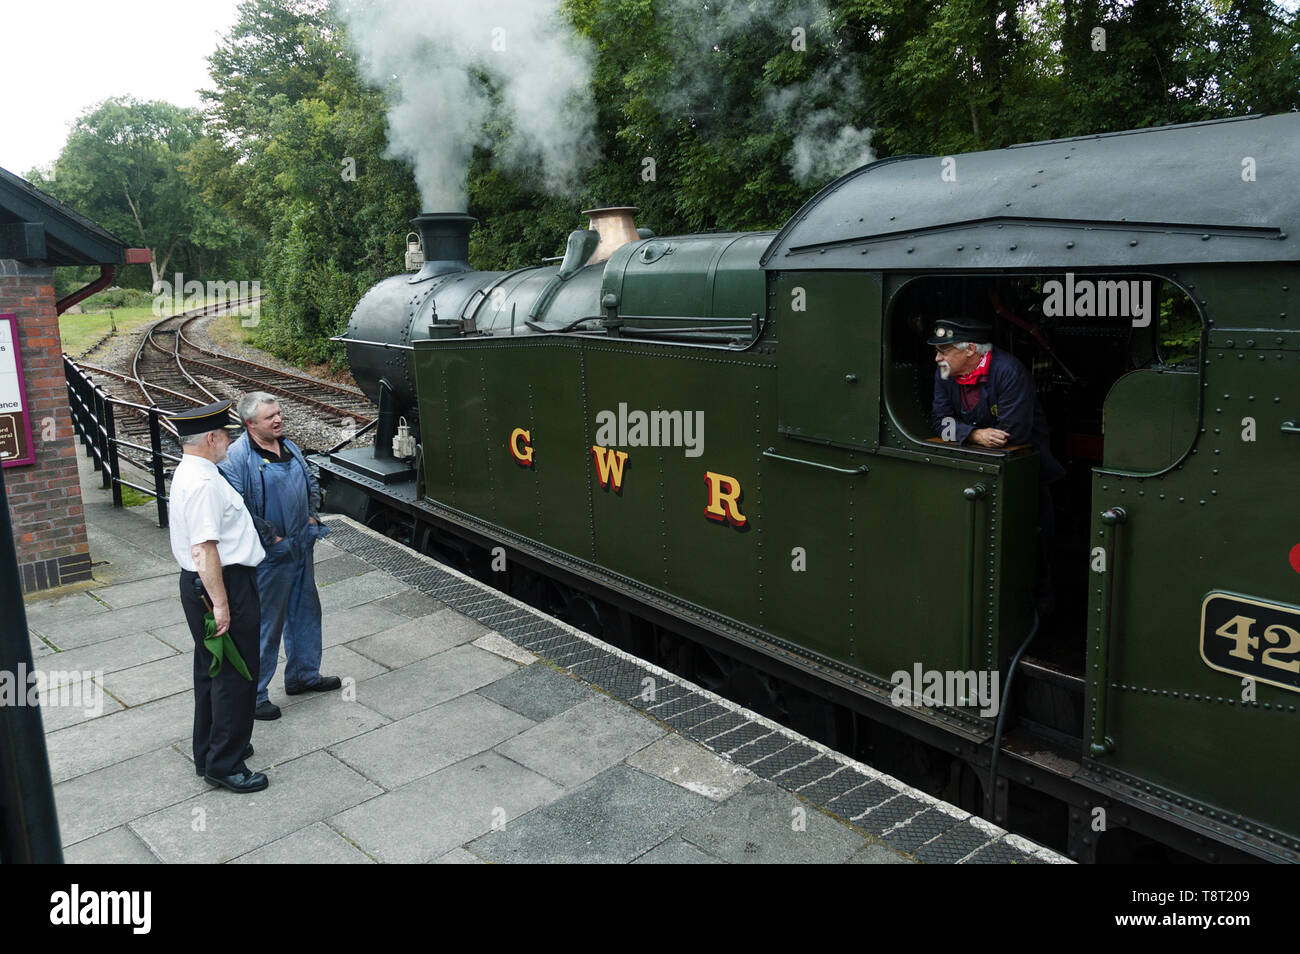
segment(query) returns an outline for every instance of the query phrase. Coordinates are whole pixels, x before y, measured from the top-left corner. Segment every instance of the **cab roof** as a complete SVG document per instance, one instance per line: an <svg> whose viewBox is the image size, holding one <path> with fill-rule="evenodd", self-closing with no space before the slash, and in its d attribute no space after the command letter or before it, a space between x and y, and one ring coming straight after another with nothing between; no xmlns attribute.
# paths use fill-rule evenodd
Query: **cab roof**
<svg viewBox="0 0 1300 954"><path fill-rule="evenodd" d="M1300 261L1300 114L1256 116L1022 144L1003 149L941 157L895 156L866 165L827 185L790 219L765 250L760 262L767 269L941 269L1072 268L1206 262Z"/></svg>

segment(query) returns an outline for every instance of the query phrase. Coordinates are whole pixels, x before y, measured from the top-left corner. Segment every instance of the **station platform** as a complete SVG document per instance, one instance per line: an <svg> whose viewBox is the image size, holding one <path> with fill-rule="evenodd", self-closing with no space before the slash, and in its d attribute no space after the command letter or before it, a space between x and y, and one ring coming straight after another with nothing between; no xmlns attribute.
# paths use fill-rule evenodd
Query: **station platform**
<svg viewBox="0 0 1300 954"><path fill-rule="evenodd" d="M342 517L325 517L332 534L316 547L316 571L324 614L324 673L344 678L343 692L287 697L279 672L270 690L284 717L255 724L251 768L268 773L270 788L251 797L213 789L195 775L188 751L193 711L191 637L183 619L167 534L153 523L153 506L116 510L83 458L82 483L95 581L29 597L26 606L34 662L56 682L88 672L103 691L100 714L43 699L43 719L67 862L412 863L1067 863L1067 859L911 788L588 635Z"/></svg>

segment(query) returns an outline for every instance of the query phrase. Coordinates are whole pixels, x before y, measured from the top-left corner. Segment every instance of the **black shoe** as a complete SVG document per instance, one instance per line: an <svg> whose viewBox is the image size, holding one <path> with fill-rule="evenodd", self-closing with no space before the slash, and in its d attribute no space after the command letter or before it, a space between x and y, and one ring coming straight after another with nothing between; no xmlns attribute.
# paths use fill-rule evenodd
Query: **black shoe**
<svg viewBox="0 0 1300 954"><path fill-rule="evenodd" d="M286 682L285 690L288 695L296 695L305 692L322 692L340 689L342 684L340 678L336 676L321 676L315 683L304 685L291 685Z"/></svg>
<svg viewBox="0 0 1300 954"><path fill-rule="evenodd" d="M257 704L254 713L254 719L258 720L267 721L278 719L281 717L281 711L279 707L268 700Z"/></svg>
<svg viewBox="0 0 1300 954"><path fill-rule="evenodd" d="M242 794L258 792L267 788L269 783L265 774L258 772L241 772L222 777L203 776L210 785L223 787L233 792Z"/></svg>
<svg viewBox="0 0 1300 954"><path fill-rule="evenodd" d="M241 755L241 760L245 760L252 757L254 754L254 748L250 742ZM196 765L196 775L201 777L205 775L205 769L199 768Z"/></svg>

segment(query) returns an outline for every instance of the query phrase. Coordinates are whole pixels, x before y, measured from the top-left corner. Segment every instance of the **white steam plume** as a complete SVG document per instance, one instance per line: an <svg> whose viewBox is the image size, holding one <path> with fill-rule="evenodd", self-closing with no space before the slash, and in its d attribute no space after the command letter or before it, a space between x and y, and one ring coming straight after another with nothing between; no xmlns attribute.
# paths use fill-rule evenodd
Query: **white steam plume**
<svg viewBox="0 0 1300 954"><path fill-rule="evenodd" d="M496 160L514 169L533 172L547 191L568 192L576 187L581 170L596 157L589 80L594 51L556 12L554 0L355 0L339 9L367 81L390 92L387 155L411 161L425 210L463 211L467 206L466 177L473 146L486 142L483 125L490 119L503 121L511 132L493 143ZM499 112L483 82L485 76L500 96Z"/></svg>
<svg viewBox="0 0 1300 954"><path fill-rule="evenodd" d="M845 118L860 104L860 80L856 70L838 64L805 82L791 84L769 96L765 104L769 113L792 130L793 142L787 160L794 178L801 183L835 177L873 161L875 156L871 146L872 128L855 126ZM821 101L837 103L834 107L813 107L808 104Z"/></svg>
<svg viewBox="0 0 1300 954"><path fill-rule="evenodd" d="M708 113L717 96L713 70L721 52L729 43L742 42L755 35L771 36L775 44L791 43L793 28L802 28L809 56L816 45L833 39L832 14L823 0L658 0L684 42L680 51L675 88L664 98L669 109L684 114ZM845 60L835 60L829 68L818 69L809 80L786 85L768 95L763 105L770 118L792 136L793 142L786 160L796 181L802 183L837 176L874 160L871 127L857 125L855 119L863 114L862 83L858 70Z"/></svg>

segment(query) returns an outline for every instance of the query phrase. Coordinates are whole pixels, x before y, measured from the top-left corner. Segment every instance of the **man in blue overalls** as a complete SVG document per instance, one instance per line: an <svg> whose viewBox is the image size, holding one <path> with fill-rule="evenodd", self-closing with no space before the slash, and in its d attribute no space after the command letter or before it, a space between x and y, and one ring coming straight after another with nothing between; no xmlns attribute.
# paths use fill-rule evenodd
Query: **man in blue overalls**
<svg viewBox="0 0 1300 954"><path fill-rule="evenodd" d="M1012 354L992 346L992 325L965 317L938 320L927 343L935 347L936 366L931 421L934 430L943 440L993 449L1028 444L1039 454L1038 549L1038 576L1034 594L1040 617L1050 615L1055 605L1049 559L1055 520L1050 485L1065 475L1065 470L1052 453L1048 425L1029 371Z"/></svg>
<svg viewBox="0 0 1300 954"><path fill-rule="evenodd" d="M282 634L286 651L285 690L290 696L309 691L329 691L341 688L339 677L322 677L319 671L322 652L321 609L314 578L314 542L329 531L317 518L321 490L297 445L283 436L282 416L277 400L270 394L252 391L239 401L239 414L246 430L231 446L219 469L245 502L267 554L257 569L257 587L261 604L260 669L254 717L262 721L280 718L280 708L269 701L268 686L276 670Z"/></svg>

